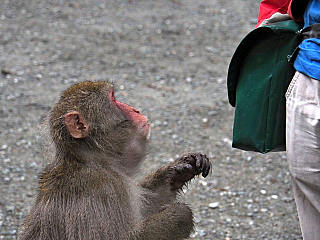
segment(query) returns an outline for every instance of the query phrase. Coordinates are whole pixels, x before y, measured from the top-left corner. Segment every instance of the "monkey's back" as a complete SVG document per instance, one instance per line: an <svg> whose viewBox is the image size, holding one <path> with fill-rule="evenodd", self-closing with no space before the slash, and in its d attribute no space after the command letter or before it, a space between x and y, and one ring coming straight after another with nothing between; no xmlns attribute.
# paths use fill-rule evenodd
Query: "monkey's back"
<svg viewBox="0 0 320 240"><path fill-rule="evenodd" d="M76 240L87 239L126 239L128 233L134 229L135 223L139 218L140 210L134 204L139 196L135 196L133 189L129 189L126 177L120 173L103 167L98 165L90 165L80 164L72 165L65 163L58 165L48 165L40 176L39 192L34 206L26 218L22 227L22 231L19 239L60 239Z"/></svg>

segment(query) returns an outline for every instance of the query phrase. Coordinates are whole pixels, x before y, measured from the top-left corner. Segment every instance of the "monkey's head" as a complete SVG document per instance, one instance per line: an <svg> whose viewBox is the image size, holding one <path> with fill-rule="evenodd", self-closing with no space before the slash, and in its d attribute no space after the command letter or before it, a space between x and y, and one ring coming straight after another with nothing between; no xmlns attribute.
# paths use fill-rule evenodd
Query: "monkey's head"
<svg viewBox="0 0 320 240"><path fill-rule="evenodd" d="M117 101L114 96L114 92L112 84L105 82L82 82L71 87L62 93L60 99L53 109L50 120L50 132L58 152L81 159L80 154L90 155L103 153L106 156L114 156L121 158L130 156L138 161L144 156L149 136L149 126L148 119L144 116L136 109L123 103Z"/></svg>

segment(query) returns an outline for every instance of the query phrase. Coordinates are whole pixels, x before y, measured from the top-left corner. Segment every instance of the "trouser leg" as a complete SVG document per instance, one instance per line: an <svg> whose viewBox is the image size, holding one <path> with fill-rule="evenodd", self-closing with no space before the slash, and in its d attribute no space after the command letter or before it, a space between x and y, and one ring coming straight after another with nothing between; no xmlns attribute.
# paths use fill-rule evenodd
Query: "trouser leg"
<svg viewBox="0 0 320 240"><path fill-rule="evenodd" d="M311 78L301 73L297 72L294 77L288 89L287 96L287 119L286 128L287 150L287 157L290 169L292 180L292 185L300 222L302 233L305 240L309 240L320 239L320 102L320 81Z"/></svg>

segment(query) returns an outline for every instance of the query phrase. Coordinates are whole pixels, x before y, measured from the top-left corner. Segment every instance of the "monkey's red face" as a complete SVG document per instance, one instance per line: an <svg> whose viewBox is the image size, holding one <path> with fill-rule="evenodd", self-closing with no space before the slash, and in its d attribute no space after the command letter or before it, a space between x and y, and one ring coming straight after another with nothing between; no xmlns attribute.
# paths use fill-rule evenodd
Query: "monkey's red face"
<svg viewBox="0 0 320 240"><path fill-rule="evenodd" d="M109 95L111 100L115 105L115 106L119 108L125 116L137 126L138 130L138 131L142 131L143 135L144 133L146 137L149 137L150 127L147 117L146 117L140 113L138 109L135 108L123 103L116 100L114 95L114 91L112 88Z"/></svg>

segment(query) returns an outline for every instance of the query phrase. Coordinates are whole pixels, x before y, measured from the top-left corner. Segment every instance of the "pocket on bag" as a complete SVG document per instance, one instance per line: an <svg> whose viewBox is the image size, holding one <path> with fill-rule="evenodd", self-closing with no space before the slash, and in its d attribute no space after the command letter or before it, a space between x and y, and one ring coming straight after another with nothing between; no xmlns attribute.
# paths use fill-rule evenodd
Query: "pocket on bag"
<svg viewBox="0 0 320 240"><path fill-rule="evenodd" d="M289 85L285 94L286 101L287 99L288 101L288 98L292 95L292 91L293 91L295 85L298 78L301 73L298 71L296 71Z"/></svg>

